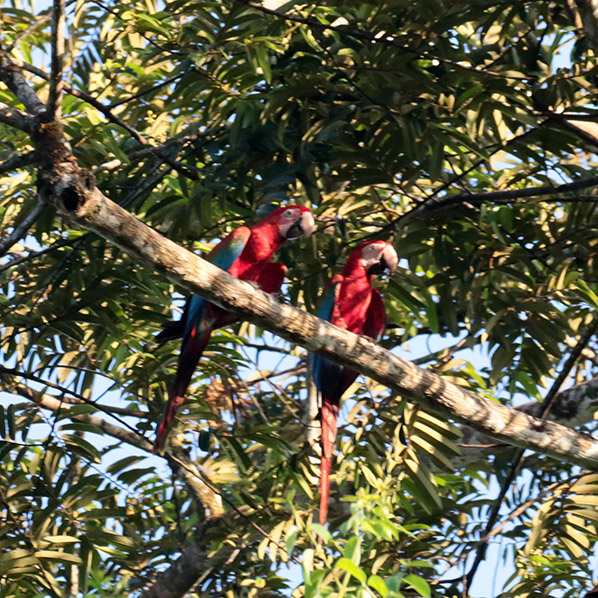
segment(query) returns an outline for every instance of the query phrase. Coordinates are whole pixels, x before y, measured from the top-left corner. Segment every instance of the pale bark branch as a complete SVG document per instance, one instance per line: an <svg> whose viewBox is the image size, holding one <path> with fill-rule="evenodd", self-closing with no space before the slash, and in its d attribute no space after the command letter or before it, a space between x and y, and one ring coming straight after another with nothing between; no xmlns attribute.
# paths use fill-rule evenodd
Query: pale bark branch
<svg viewBox="0 0 598 598"><path fill-rule="evenodd" d="M598 441L559 425L537 420L517 411L481 398L430 372L425 371L368 340L349 333L296 308L279 303L275 298L231 277L226 273L161 236L104 196L97 188L87 188L84 182L67 168L53 187L46 190L47 197L66 217L112 241L132 255L191 291L199 294L208 300L288 340L367 375L428 410L443 413L478 430L511 444L536 451L592 469L598 469Z"/></svg>
<svg viewBox="0 0 598 598"><path fill-rule="evenodd" d="M64 30L65 28L65 5L64 0L54 0L53 4L52 19L51 54L51 70L49 92L47 104L46 120L51 121L56 119L60 119L60 107L63 84L63 68L65 48Z"/></svg>
<svg viewBox="0 0 598 598"><path fill-rule="evenodd" d="M112 414L138 418L140 419L147 420L150 414L149 412L137 410L114 406L104 406L102 411L107 414ZM34 391L28 386L22 383L15 382L4 387L3 390L9 393L31 399ZM58 400L65 405L71 405L92 404L93 406L94 401L83 401L71 396L66 396L71 393L70 389L64 388L64 394L59 397L45 393L44 397ZM45 381L41 377L37 380L32 380L42 385Z"/></svg>
<svg viewBox="0 0 598 598"><path fill-rule="evenodd" d="M108 416L116 417L116 413L110 411L110 409L84 396L77 392L61 386L29 372L19 370L0 365L0 373L12 377L20 378L42 384L46 387L55 390L59 392L68 394L82 403L91 405L99 411L103 412ZM136 430L125 422L119 419L119 422L133 433L142 438L141 434ZM60 402L66 403L60 399L55 399Z"/></svg>
<svg viewBox="0 0 598 598"><path fill-rule="evenodd" d="M576 428L594 421L595 415L598 410L598 377L560 392L556 395L549 408L546 419L570 428ZM456 467L468 466L474 463L486 461L508 448L507 444L494 442L492 438L467 426L462 426L463 437L459 445L463 453L452 460ZM541 417L541 411L543 403L534 400L514 408L535 418Z"/></svg>
<svg viewBox="0 0 598 598"><path fill-rule="evenodd" d="M42 202L38 202L26 217L13 229L12 233L3 239L0 239L0 257L4 255L8 250L24 236L25 236L43 210L45 206Z"/></svg>
<svg viewBox="0 0 598 598"><path fill-rule="evenodd" d="M100 428L108 435L116 439L151 453L152 449L152 444L141 435L131 430L127 430L108 422L100 417L89 414L79 414L70 416L72 420L91 424ZM25 398L33 402L43 408L54 412L67 411L71 408L72 402L64 399L50 395L42 391L34 390L25 384L14 382L7 387L7 391ZM78 400L77 404L82 404Z"/></svg>
<svg viewBox="0 0 598 598"><path fill-rule="evenodd" d="M324 357L363 373L425 409L451 417L497 439L594 470L598 470L598 442L589 436L550 422L539 420L466 391L444 378L424 370L384 349L370 340L352 334L299 309L280 303L273 297L230 275L160 235L103 195L96 186L90 173L78 166L63 138L60 127L47 127L35 136L36 146L44 148L42 166L38 178L40 195L55 206L67 219L115 243L131 255L185 288L261 327Z"/></svg>
<svg viewBox="0 0 598 598"><path fill-rule="evenodd" d="M498 518L501 506L510 487L517 477L525 450L521 447L514 452L508 473L502 481L499 493L490 511L484 532L484 536L478 543L474 560L466 576L464 584L464 593L466 594L474 579L479 566L486 559L486 550L491 532ZM576 363L591 337L595 334L598 323L598 313L596 313L589 324L585 326L575 346L567 358L542 403L540 410L540 418L545 419L550 407L565 381L569 376Z"/></svg>

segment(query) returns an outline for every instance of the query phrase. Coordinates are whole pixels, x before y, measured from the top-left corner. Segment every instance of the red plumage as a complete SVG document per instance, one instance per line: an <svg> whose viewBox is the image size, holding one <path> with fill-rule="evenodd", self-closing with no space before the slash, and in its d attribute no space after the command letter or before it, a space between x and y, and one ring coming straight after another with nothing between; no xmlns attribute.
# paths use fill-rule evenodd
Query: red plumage
<svg viewBox="0 0 598 598"><path fill-rule="evenodd" d="M397 265L398 258L391 244L383 241L364 242L353 250L341 275L334 276L328 291L323 298L319 314L323 318L343 329L378 340L383 332L386 321L386 316L383 301L380 293L372 288L371 281L373 275L382 273L387 268L393 272ZM314 355L314 380L321 396L321 434L320 523L324 525L327 519L329 498L329 481L337 429L337 420L342 396L356 378L359 373Z"/></svg>
<svg viewBox="0 0 598 598"><path fill-rule="evenodd" d="M230 233L206 258L236 278L257 283L266 292L275 293L280 291L286 271L285 265L271 262L272 256L284 241L301 235L308 236L316 229L310 209L300 206L289 206L284 208L278 208L250 228L241 227ZM158 452L165 438L167 429L184 400L185 394L200 358L213 330L239 320L236 316L203 300L196 294L189 298L181 320L167 324L157 338L159 343L183 336L183 341L174 383L171 388L163 419L158 428L153 452Z"/></svg>

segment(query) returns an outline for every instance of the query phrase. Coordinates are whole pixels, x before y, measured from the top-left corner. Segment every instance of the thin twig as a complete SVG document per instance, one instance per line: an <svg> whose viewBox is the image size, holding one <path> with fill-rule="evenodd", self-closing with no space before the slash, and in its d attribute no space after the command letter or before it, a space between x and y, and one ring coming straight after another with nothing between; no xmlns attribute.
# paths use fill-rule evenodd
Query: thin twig
<svg viewBox="0 0 598 598"><path fill-rule="evenodd" d="M7 46L6 51L7 53L11 53L14 48L18 44L27 37L34 31L40 27L48 22L53 17L49 12L48 14L41 16L36 22L32 24L19 34L10 45Z"/></svg>
<svg viewBox="0 0 598 598"><path fill-rule="evenodd" d="M598 186L598 175L559 185L547 185L517 189L476 193L469 192L449 195L437 200L426 202L419 211L428 212L435 211L458 204L466 203L475 206L485 203L513 203L522 199L567 193ZM553 201L573 202L576 198L570 198L556 199ZM598 202L598 196L593 200Z"/></svg>
<svg viewBox="0 0 598 598"><path fill-rule="evenodd" d="M42 201L37 201L36 205L22 221L19 225L15 226L11 234L4 239L0 241L0 257L4 255L7 251L25 235L44 209L45 205Z"/></svg>
<svg viewBox="0 0 598 598"><path fill-rule="evenodd" d="M150 145L148 139L113 113L111 107L107 106L103 104L93 96L70 85L65 83L63 87L66 92L73 96L83 100L91 105L104 115L108 121L124 129L139 143L143 145ZM165 163L182 175L192 180L198 180L199 176L196 172L187 166L170 158L167 154L155 148L156 155ZM49 80L49 75L37 67L21 61L14 62L23 69L44 79ZM112 167L117 167L117 163Z"/></svg>
<svg viewBox="0 0 598 598"><path fill-rule="evenodd" d="M64 394L68 394L76 398L83 403L91 405L108 415L118 420L120 424L127 428L133 433L137 435L141 438L144 438L136 429L118 417L108 409L92 400L74 391L27 372L17 370L0 365L0 372L14 377L18 377L38 383L58 391ZM61 399L56 399L56 401L63 403Z"/></svg>
<svg viewBox="0 0 598 598"><path fill-rule="evenodd" d="M92 233L86 233L77 239L66 238L58 240L51 245L41 250L30 253L27 255L18 257L5 264L0 267L0 274L23 263L36 258L40 256L68 245L74 245L82 239L91 237Z"/></svg>
<svg viewBox="0 0 598 598"><path fill-rule="evenodd" d="M504 498L516 476L525 450L518 447L514 453L510 470L508 474L503 481L497 498L494 503L484 530L484 534L478 545L474 562L466 576L464 582L463 595L467 596L478 568L485 558L489 535L496 522ZM553 401L586 346L598 328L598 312L583 331L578 341L565 362L560 372L543 401L538 418L544 420Z"/></svg>

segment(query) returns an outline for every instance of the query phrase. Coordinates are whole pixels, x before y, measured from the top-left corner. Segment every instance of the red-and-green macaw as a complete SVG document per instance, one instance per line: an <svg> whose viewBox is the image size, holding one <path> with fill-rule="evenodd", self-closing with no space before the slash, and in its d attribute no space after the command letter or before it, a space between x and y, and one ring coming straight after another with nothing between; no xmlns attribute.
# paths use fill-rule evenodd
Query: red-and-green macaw
<svg viewBox="0 0 598 598"><path fill-rule="evenodd" d="M335 275L322 298L318 316L343 329L378 340L381 336L386 322L385 307L380 293L372 288L371 281L373 275L380 274L387 270L394 271L398 263L398 257L392 245L384 241L367 241L355 247L350 255L341 275ZM314 354L312 365L313 377L321 399L320 415L321 429L320 524L325 524L328 512L329 492L329 479L337 430L337 419L342 396L356 378L359 373Z"/></svg>
<svg viewBox="0 0 598 598"><path fill-rule="evenodd" d="M286 271L285 265L270 262L274 253L284 241L303 235L308 237L316 228L312 214L306 207L292 205L277 209L251 227L243 226L234 230L213 249L206 259L236 278L257 283L265 292L274 293L280 291ZM157 340L162 342L176 338L183 337L175 380L170 392L163 419L159 426L153 452L160 451L168 427L182 403L194 371L214 329L236 321L237 317L206 301L198 295L192 295L187 301L182 318L165 326L163 332L158 335Z"/></svg>

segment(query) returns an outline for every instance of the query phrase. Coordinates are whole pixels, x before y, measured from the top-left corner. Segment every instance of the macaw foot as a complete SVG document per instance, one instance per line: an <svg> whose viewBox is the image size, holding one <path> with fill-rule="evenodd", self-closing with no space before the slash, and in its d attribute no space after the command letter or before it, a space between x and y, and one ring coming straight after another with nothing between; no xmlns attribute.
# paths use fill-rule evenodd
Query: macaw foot
<svg viewBox="0 0 598 598"><path fill-rule="evenodd" d="M284 304L289 304L289 300L287 296L280 291L278 292L272 293L272 295L279 303Z"/></svg>

